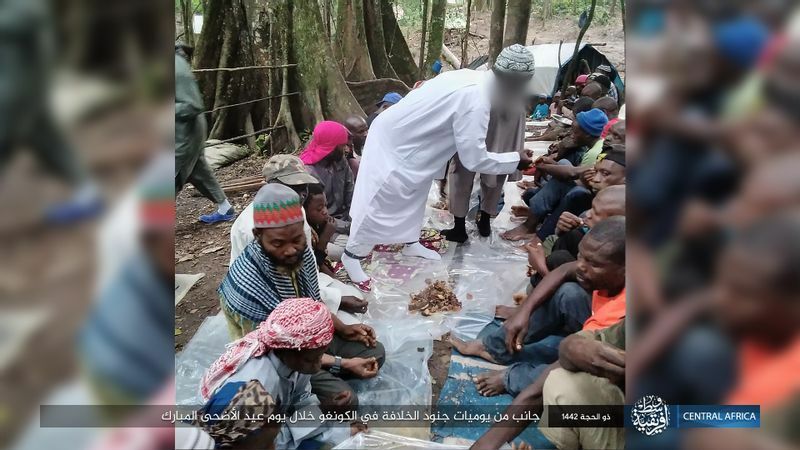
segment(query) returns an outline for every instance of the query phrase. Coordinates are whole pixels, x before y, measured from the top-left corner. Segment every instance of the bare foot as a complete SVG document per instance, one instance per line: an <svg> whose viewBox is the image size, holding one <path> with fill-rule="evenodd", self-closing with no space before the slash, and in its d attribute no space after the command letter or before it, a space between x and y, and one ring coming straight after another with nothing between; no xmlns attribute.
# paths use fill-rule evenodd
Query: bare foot
<svg viewBox="0 0 800 450"><path fill-rule="evenodd" d="M500 370L484 373L477 376L474 381L478 392L483 396L490 397L500 395L506 392L504 381L504 375L505 371L498 371Z"/></svg>
<svg viewBox="0 0 800 450"><path fill-rule="evenodd" d="M533 181L520 181L517 183L517 187L523 190L531 189L536 187L536 183Z"/></svg>
<svg viewBox="0 0 800 450"><path fill-rule="evenodd" d="M524 223L518 226L501 234L501 238L512 241L517 241L532 238L533 234Z"/></svg>
<svg viewBox="0 0 800 450"><path fill-rule="evenodd" d="M517 307L502 305L496 306L495 317L501 319L507 319L513 316L517 312Z"/></svg>
<svg viewBox="0 0 800 450"><path fill-rule="evenodd" d="M490 362L497 363L494 359L486 350L483 344L480 340L474 340L466 342L452 336L451 335L450 340L451 345L460 353L466 356L476 356L481 358Z"/></svg>
<svg viewBox="0 0 800 450"><path fill-rule="evenodd" d="M529 207L525 206L512 206L511 211L512 215L516 217L523 217L527 218L529 215Z"/></svg>

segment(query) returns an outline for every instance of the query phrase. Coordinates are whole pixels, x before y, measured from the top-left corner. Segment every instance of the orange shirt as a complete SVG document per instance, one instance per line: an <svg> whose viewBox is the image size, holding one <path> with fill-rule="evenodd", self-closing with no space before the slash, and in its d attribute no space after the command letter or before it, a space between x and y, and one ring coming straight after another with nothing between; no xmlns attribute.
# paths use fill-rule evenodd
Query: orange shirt
<svg viewBox="0 0 800 450"><path fill-rule="evenodd" d="M726 404L759 404L764 409L770 409L780 406L783 402L791 400L800 390L800 336L794 342L781 352L770 351L752 343L744 343L740 351L740 365L739 382L727 399Z"/></svg>
<svg viewBox="0 0 800 450"><path fill-rule="evenodd" d="M583 330L594 330L606 328L615 324L625 317L626 312L625 293L624 287L616 296L610 297L606 297L599 294L599 291L594 291L592 298L592 315L584 322Z"/></svg>

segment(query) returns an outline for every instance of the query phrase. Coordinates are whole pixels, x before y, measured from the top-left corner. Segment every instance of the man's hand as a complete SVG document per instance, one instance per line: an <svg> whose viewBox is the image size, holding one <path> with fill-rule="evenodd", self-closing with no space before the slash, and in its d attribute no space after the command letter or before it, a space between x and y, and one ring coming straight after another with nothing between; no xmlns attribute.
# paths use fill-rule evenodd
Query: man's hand
<svg viewBox="0 0 800 450"><path fill-rule="evenodd" d="M335 232L335 222L330 218L319 235L319 246L322 247L318 250L325 250L328 244L333 236Z"/></svg>
<svg viewBox="0 0 800 450"><path fill-rule="evenodd" d="M362 324L345 325L339 334L345 340L362 343L368 347L372 348L376 346L376 339L374 330L369 326Z"/></svg>
<svg viewBox="0 0 800 450"><path fill-rule="evenodd" d="M594 168L589 168L581 174L580 178L583 183L587 186L590 186L591 181L594 177L596 172Z"/></svg>
<svg viewBox="0 0 800 450"><path fill-rule="evenodd" d="M557 233L562 234L572 230L578 228L583 225L583 220L577 216L569 212L563 212L559 218L557 225Z"/></svg>
<svg viewBox="0 0 800 450"><path fill-rule="evenodd" d="M523 149L518 151L520 158L518 166L518 170L524 170L528 168L532 165L532 161L533 153L531 150Z"/></svg>
<svg viewBox="0 0 800 450"><path fill-rule="evenodd" d="M573 371L582 371L607 378L616 384L625 378L625 351L599 341L577 335L573 335L564 340L559 353L559 361L565 369Z"/></svg>
<svg viewBox="0 0 800 450"><path fill-rule="evenodd" d="M360 422L353 422L351 425L351 436L353 436L361 432L368 432L368 425Z"/></svg>
<svg viewBox="0 0 800 450"><path fill-rule="evenodd" d="M377 360L373 357L369 358L365 358L355 357L355 358L342 359L342 368L358 378L365 379L371 378L377 375L379 368Z"/></svg>
<svg viewBox="0 0 800 450"><path fill-rule="evenodd" d="M340 306L340 310L350 313L366 313L368 306L368 302L357 297L353 296L342 296Z"/></svg>
<svg viewBox="0 0 800 450"><path fill-rule="evenodd" d="M506 329L506 335L505 339L506 343L506 347L509 353L515 353L522 350L523 343L527 333L530 319L527 313L523 312L515 315L510 319L506 320L502 326Z"/></svg>

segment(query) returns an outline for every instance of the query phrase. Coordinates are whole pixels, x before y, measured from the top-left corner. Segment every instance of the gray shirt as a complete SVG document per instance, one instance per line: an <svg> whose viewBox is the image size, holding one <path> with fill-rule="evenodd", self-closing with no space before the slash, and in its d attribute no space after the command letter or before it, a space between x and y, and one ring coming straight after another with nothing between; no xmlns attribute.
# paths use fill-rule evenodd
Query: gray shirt
<svg viewBox="0 0 800 450"><path fill-rule="evenodd" d="M289 417L297 415L301 411L310 412L316 416L320 416L319 401L316 395L311 392L311 375L303 374L293 371L278 358L273 351L266 355L248 360L238 371L228 378L226 382L247 382L251 380L258 380L273 398L278 412ZM313 438L336 445L350 436L350 428L346 426L331 427L328 422L322 425L299 421L293 425L289 419L281 429L275 441L275 448L292 450L297 448L303 440Z"/></svg>
<svg viewBox="0 0 800 450"><path fill-rule="evenodd" d="M329 215L336 219L336 231L341 234L349 234L349 230L351 221L350 214L350 209L354 187L354 178L347 159L343 158L329 166L326 166L321 163L306 166L309 172L319 180L324 185L324 189L327 200L327 207Z"/></svg>

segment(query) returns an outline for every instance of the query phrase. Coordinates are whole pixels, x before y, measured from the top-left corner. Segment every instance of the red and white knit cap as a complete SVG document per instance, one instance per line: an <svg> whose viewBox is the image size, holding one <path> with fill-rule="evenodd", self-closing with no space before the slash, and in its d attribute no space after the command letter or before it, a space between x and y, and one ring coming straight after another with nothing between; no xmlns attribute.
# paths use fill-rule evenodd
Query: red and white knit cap
<svg viewBox="0 0 800 450"><path fill-rule="evenodd" d="M238 340L228 344L226 351L208 370L201 381L200 393L204 400L208 400L219 387L245 363L250 359L262 356L273 349L283 349L304 350L320 348L329 345L333 338L334 327L330 312L323 303L307 298L288 299L280 303L257 329Z"/></svg>

